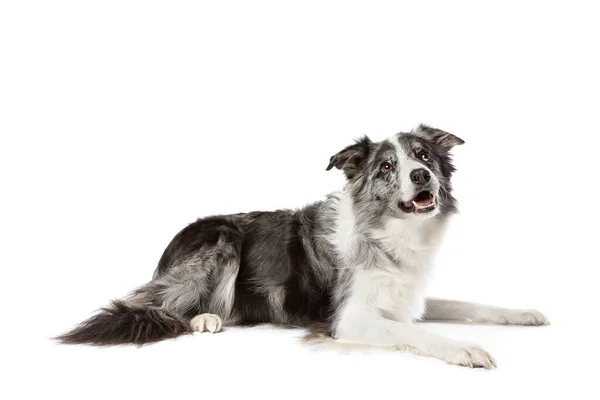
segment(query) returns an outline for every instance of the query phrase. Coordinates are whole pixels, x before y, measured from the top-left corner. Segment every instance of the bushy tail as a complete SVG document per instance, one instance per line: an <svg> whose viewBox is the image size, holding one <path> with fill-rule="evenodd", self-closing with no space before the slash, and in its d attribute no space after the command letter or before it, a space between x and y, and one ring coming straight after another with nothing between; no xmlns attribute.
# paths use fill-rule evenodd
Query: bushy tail
<svg viewBox="0 0 600 400"><path fill-rule="evenodd" d="M157 307L137 304L115 299L109 306L103 308L96 314L81 323L72 330L56 338L60 343L71 344L88 344L100 346L126 344L132 344L141 345L175 337L191 331L188 323L182 319L169 313L165 310Z"/></svg>

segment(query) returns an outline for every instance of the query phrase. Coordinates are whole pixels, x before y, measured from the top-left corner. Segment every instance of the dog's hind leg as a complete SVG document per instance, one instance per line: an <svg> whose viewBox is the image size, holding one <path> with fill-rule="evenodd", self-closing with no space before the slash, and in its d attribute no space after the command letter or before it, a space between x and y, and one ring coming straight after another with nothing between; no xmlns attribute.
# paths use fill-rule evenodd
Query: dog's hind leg
<svg viewBox="0 0 600 400"><path fill-rule="evenodd" d="M451 321L475 323L503 324L508 325L549 325L550 321L547 317L537 310L532 310L510 309L480 304L461 301L432 298L428 298L426 302L426 311L421 321Z"/></svg>
<svg viewBox="0 0 600 400"><path fill-rule="evenodd" d="M230 320L233 315L233 307L235 295L235 285L239 270L240 264L240 254L232 248L228 248L227 251L223 251L217 260L217 265L213 274L214 287L210 297L208 308L209 313L218 315L224 320Z"/></svg>
<svg viewBox="0 0 600 400"><path fill-rule="evenodd" d="M153 283L160 286L161 301L160 306L177 314L188 321L191 331L203 331L218 332L223 324L233 324L236 317L233 313L236 282L240 267L243 233L239 226L231 220L224 217L211 217L211 218L199 220L185 228L174 238L165 251L158 266Z"/></svg>
<svg viewBox="0 0 600 400"><path fill-rule="evenodd" d="M223 254L217 259L217 263L214 268L213 276L214 280L214 287L208 303L208 313L203 313L195 316L190 322L190 326L194 332L206 332L215 333L220 331L224 320L230 321L233 314L233 304L235 296L235 284L239 269L239 257L232 253L230 254Z"/></svg>
<svg viewBox="0 0 600 400"><path fill-rule="evenodd" d="M192 331L201 332L207 331L212 333L219 332L224 322L231 322L233 315L233 306L235 295L235 283L238 275L240 264L240 253L238 244L220 240L215 246L204 250L182 264L173 268L157 280L159 284L163 284L165 289L161 292L163 300L161 306L189 320L189 324Z"/></svg>

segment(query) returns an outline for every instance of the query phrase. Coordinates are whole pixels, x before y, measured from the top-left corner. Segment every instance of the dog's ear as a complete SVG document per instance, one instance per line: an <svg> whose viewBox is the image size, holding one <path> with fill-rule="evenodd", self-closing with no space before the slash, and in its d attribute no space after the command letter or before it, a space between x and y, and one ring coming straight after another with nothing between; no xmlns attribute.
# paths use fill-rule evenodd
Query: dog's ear
<svg viewBox="0 0 600 400"><path fill-rule="evenodd" d="M370 153L374 146L373 142L366 136L364 136L356 141L356 143L345 148L330 158L330 162L326 169L328 171L335 167L338 169L342 169L348 179L352 179L356 175L367 160Z"/></svg>
<svg viewBox="0 0 600 400"><path fill-rule="evenodd" d="M462 139L452 134L442 130L435 128L429 126L424 124L420 124L414 131L416 134L421 134L429 140L436 145L448 150L457 145L461 145L465 143Z"/></svg>

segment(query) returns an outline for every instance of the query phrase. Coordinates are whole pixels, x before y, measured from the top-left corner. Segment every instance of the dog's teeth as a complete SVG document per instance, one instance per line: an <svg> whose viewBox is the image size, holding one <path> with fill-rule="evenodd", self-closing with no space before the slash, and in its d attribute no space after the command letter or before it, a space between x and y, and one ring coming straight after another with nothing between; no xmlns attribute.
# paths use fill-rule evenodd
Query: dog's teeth
<svg viewBox="0 0 600 400"><path fill-rule="evenodd" d="M420 208L416 202L414 201L412 201L412 203L416 209L419 209Z"/></svg>

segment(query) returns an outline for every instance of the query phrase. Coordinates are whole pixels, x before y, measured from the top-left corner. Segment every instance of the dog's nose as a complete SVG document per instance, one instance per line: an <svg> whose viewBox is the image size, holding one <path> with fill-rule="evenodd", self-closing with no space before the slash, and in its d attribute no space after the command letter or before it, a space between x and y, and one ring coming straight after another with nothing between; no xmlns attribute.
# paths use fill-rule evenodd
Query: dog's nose
<svg viewBox="0 0 600 400"><path fill-rule="evenodd" d="M431 177L430 173L426 169L420 168L421 169L416 169L411 172L410 174L410 178L413 183L420 185L422 185L430 181Z"/></svg>

